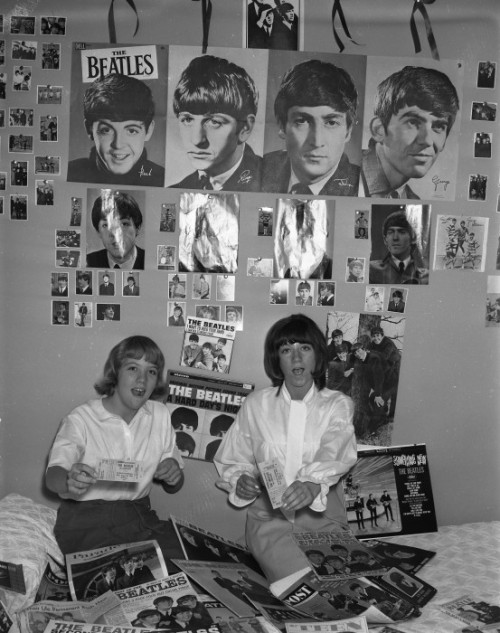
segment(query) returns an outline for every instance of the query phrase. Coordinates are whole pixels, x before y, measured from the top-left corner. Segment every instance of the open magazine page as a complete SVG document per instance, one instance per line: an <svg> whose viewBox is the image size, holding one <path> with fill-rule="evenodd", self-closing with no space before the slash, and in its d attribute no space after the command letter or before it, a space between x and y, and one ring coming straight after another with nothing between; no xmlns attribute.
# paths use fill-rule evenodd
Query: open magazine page
<svg viewBox="0 0 500 633"><path fill-rule="evenodd" d="M104 615L119 606L120 602L113 592L109 591L88 602L81 601L65 602L46 600L39 602L17 613L18 625L21 633L39 633L44 630L50 620L62 620L66 622L87 623L106 622Z"/></svg>
<svg viewBox="0 0 500 633"><path fill-rule="evenodd" d="M35 596L35 602L46 600L59 601L70 601L71 597L67 575L65 566L62 566L54 561L47 563L46 567Z"/></svg>
<svg viewBox="0 0 500 633"><path fill-rule="evenodd" d="M293 534L293 538L308 559L312 570L318 578L325 580L343 580L365 576L381 575L387 569L371 553L369 549L365 548L354 536L351 532L343 531L341 532L305 532Z"/></svg>
<svg viewBox="0 0 500 633"><path fill-rule="evenodd" d="M201 586L209 593L218 599L240 617L255 615L255 610L248 600L254 600L268 604L281 604L271 593L266 579L243 564L231 563L221 563L206 561L189 561L174 559L174 563L190 576L192 580Z"/></svg>
<svg viewBox="0 0 500 633"><path fill-rule="evenodd" d="M66 555L66 561L69 585L71 594L73 600L89 600L111 589L115 590L139 585L148 581L162 579L169 576L162 553L156 540L139 542L106 547L87 551L78 552Z"/></svg>
<svg viewBox="0 0 500 633"><path fill-rule="evenodd" d="M236 329L235 325L228 322L193 316L187 316L183 341L181 350L180 365L186 367L222 374L226 374L229 372Z"/></svg>
<svg viewBox="0 0 500 633"><path fill-rule="evenodd" d="M343 486L346 510L350 528L358 539L375 538L397 534L412 534L437 531L437 523L432 490L428 458L425 444L393 446L359 450L357 462L343 479Z"/></svg>
<svg viewBox="0 0 500 633"><path fill-rule="evenodd" d="M323 622L319 623L286 623L286 633L350 633L355 631L358 633L368 633L368 625L365 617L363 615L359 617L350 618L340 621Z"/></svg>
<svg viewBox="0 0 500 633"><path fill-rule="evenodd" d="M457 599L443 604L437 605L440 610L446 614L470 625L471 632L476 633L484 631L492 631L495 633L500 627L500 603L492 604L483 600L468 595L464 595Z"/></svg>
<svg viewBox="0 0 500 633"><path fill-rule="evenodd" d="M363 545L368 548L375 557L379 559L384 566L389 567L395 566L407 572L416 573L436 555L436 552L393 542L388 542L375 539L369 539L363 542Z"/></svg>
<svg viewBox="0 0 500 633"><path fill-rule="evenodd" d="M184 372L169 370L167 374L167 395L164 401L170 412L173 426L177 433L178 444L181 449L185 443L183 455L211 462L225 434L234 421L235 417L248 394L253 390L254 386L248 383L242 383L229 380L222 375L216 376L191 375ZM217 336L211 355L216 355L229 344L222 345ZM190 351L201 343L189 342L189 335L185 334Z"/></svg>
<svg viewBox="0 0 500 633"><path fill-rule="evenodd" d="M240 545L186 521L175 517L171 515L170 518L180 542L185 556L188 560L221 562L234 563L241 563L263 576L262 572L257 562L247 548Z"/></svg>

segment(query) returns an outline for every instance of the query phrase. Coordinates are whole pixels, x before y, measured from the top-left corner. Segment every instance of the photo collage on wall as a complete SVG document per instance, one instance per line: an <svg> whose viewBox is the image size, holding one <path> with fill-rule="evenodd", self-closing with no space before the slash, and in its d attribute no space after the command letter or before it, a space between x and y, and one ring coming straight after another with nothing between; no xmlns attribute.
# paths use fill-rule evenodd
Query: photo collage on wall
<svg viewBox="0 0 500 633"><path fill-rule="evenodd" d="M395 342L400 356L412 285L431 285L433 271L487 271L488 216L467 210L443 213L441 203L454 203L462 185L458 175L459 141L465 117L476 123L470 147L478 172L468 175L466 198L472 202L485 203L493 186L490 167L496 141L496 62L478 61L474 100L464 103L464 65L460 60L356 55L298 51L307 15L303 1L291 0L283 11L261 11L253 0L243 2L246 49L210 46L207 55L194 46L71 42L71 57L66 58L67 16L3 16L0 37L0 127L8 129L0 149L9 156L0 177L0 217L27 222L31 214L68 204L68 224L55 229L53 269L48 273L51 323L85 329L125 320L130 303L145 301L143 284L150 270L164 271L168 291L165 306L165 325L182 331L179 366L195 320L230 324L233 333L251 325L238 292L238 278L266 279L266 291L256 297L264 306L295 306L305 310L325 307L328 343L333 346L331 322L342 306L344 289L362 285L358 332L346 340L354 344L363 336L376 337L371 330L381 325L385 338ZM368 438L393 417L396 395L385 393L383 413L370 401L362 411L360 389L354 386L358 436ZM270 194L255 210L255 235L263 238L258 250L243 260L242 205L246 193ZM351 227L352 245L340 268L334 265L334 239L346 197L358 200ZM490 277L485 324L491 328L500 323L494 275ZM177 192L176 201L166 200L146 219L149 193L163 189ZM67 201L61 200L57 185L62 181L85 186ZM201 371L229 373L230 363L220 365L214 357L198 364ZM61 159L62 128L67 119L71 133L67 163ZM345 362L336 353L330 360L329 382L339 371L331 363L356 362L352 353ZM70 87L59 80L61 68L70 68ZM433 142L421 142L422 129L432 129ZM404 130L406 146L395 141ZM500 270L500 236L496 269ZM439 105L429 105L439 93Z"/></svg>

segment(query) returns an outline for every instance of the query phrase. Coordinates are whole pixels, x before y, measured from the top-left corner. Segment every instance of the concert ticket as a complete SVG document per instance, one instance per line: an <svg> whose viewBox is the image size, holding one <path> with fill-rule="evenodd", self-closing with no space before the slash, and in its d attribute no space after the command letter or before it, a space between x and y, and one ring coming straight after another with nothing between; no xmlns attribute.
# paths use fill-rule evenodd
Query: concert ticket
<svg viewBox="0 0 500 633"><path fill-rule="evenodd" d="M98 463L96 470L98 474L97 478L101 480L127 482L137 482L143 477L144 471L143 464L140 462L119 460L107 458L102 458Z"/></svg>

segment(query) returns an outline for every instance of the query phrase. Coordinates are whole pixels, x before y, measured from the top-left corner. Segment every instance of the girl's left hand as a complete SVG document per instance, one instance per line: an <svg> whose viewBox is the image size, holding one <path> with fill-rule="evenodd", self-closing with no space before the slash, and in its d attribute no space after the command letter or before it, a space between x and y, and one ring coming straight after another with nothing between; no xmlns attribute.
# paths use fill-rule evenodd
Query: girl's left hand
<svg viewBox="0 0 500 633"><path fill-rule="evenodd" d="M154 474L154 478L170 486L174 486L180 482L182 478L182 471L177 461L173 458L165 458L158 466Z"/></svg>
<svg viewBox="0 0 500 633"><path fill-rule="evenodd" d="M283 494L282 499L283 505L283 509L289 511L295 511L310 506L321 490L320 484L309 482L294 481L286 490Z"/></svg>

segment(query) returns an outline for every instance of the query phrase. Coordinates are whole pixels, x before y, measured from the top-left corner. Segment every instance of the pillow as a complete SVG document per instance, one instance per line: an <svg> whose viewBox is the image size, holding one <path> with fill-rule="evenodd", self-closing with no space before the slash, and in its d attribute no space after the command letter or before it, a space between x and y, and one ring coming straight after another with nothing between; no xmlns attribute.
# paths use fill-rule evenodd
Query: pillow
<svg viewBox="0 0 500 633"><path fill-rule="evenodd" d="M11 616L20 610L33 604L36 593L50 556L64 566L65 559L58 546L53 533L57 511L18 494L12 493L0 500L0 560L17 564L22 564L26 588L26 594L17 593L0 587L0 598Z"/></svg>

